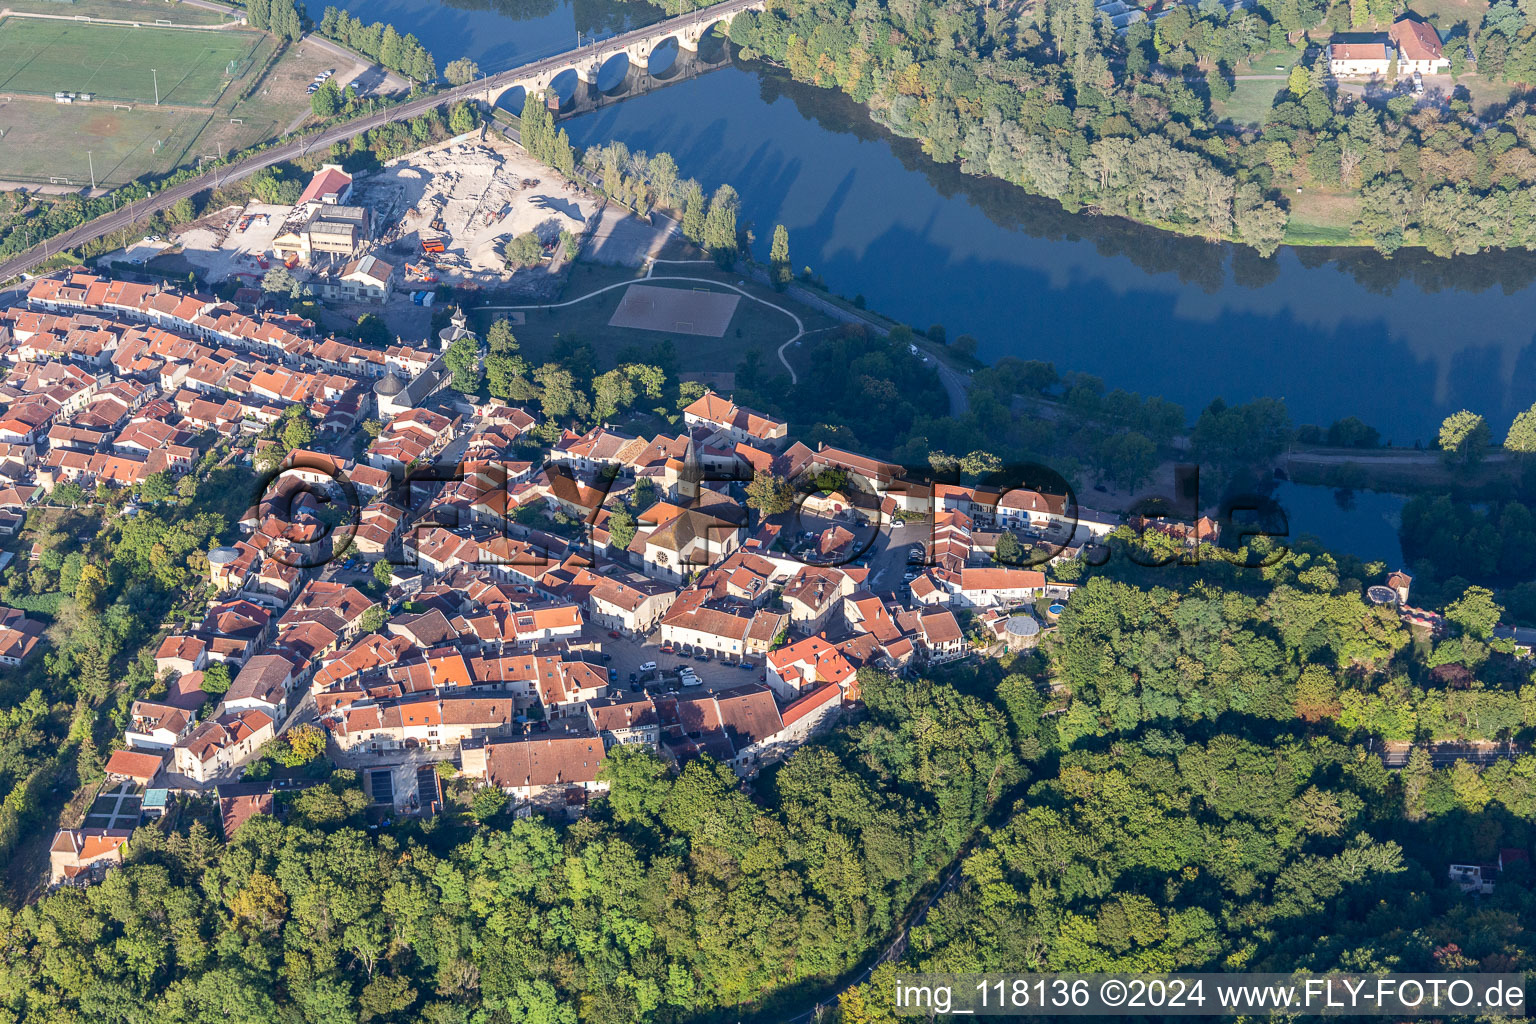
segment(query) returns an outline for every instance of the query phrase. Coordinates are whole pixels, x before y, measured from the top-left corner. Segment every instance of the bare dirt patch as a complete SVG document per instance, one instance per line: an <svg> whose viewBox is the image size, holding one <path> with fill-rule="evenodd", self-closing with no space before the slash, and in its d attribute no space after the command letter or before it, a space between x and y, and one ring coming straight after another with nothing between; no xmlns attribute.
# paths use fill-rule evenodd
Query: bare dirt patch
<svg viewBox="0 0 1536 1024"><path fill-rule="evenodd" d="M628 288L618 307L608 322L609 326L721 338L725 334L741 297L733 293L711 291L703 288L693 289L674 288L637 284Z"/></svg>
<svg viewBox="0 0 1536 1024"><path fill-rule="evenodd" d="M405 261L409 286L431 285L429 278L472 287L496 287L512 277L505 265L504 248L513 237L532 231L551 249L562 231L580 234L598 202L512 144L491 138L484 142L442 144L391 161L380 170L359 178L354 187L354 200L373 209L375 223L387 226L381 240L395 259ZM441 238L445 252L433 255L423 254L422 242ZM547 273L542 265L518 272L519 276Z"/></svg>

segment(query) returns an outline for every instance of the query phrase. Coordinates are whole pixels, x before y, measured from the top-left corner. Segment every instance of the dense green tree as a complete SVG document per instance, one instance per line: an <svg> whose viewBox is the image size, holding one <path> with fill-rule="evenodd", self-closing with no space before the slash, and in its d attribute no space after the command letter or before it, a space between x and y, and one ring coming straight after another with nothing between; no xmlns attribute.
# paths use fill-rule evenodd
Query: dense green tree
<svg viewBox="0 0 1536 1024"><path fill-rule="evenodd" d="M793 489L787 481L771 472L756 472L747 484L745 499L747 506L765 517L779 514L788 511L794 506L795 498Z"/></svg>
<svg viewBox="0 0 1536 1024"><path fill-rule="evenodd" d="M444 363L451 375L451 384L457 390L465 394L475 394L479 392L483 379L478 341L471 335L466 335L452 342L444 356Z"/></svg>
<svg viewBox="0 0 1536 1024"><path fill-rule="evenodd" d="M470 103L462 101L453 105L449 113L449 130L457 136L467 133L475 129L479 122L478 116L475 109Z"/></svg>
<svg viewBox="0 0 1536 1024"><path fill-rule="evenodd" d="M1489 430L1483 417L1465 409L1446 417L1439 430L1438 443L1448 459L1460 465L1470 465L1480 460L1490 440Z"/></svg>
<svg viewBox="0 0 1536 1024"><path fill-rule="evenodd" d="M172 474L168 471L162 471L147 476L140 485L139 492L141 498L146 502L155 503L167 500L171 497L174 488Z"/></svg>
<svg viewBox="0 0 1536 1024"><path fill-rule="evenodd" d="M451 85L457 86L464 85L475 80L480 77L480 68L476 62L466 57L462 57L451 61L446 65L443 71L444 76Z"/></svg>
<svg viewBox="0 0 1536 1024"><path fill-rule="evenodd" d="M343 105L341 92L334 79L329 79L320 86L311 96L311 110L315 116L324 119L333 117L341 111Z"/></svg>
<svg viewBox="0 0 1536 1024"><path fill-rule="evenodd" d="M775 226L770 249L770 272L776 286L781 288L792 279L793 273L790 264L788 230L782 223Z"/></svg>
<svg viewBox="0 0 1536 1024"><path fill-rule="evenodd" d="M1509 450L1523 453L1536 452L1536 405L1516 415L1506 436L1504 447Z"/></svg>
<svg viewBox="0 0 1536 1024"><path fill-rule="evenodd" d="M535 265L542 261L544 253L543 243L536 233L529 231L515 237L506 244L505 257L507 264L515 270L521 268Z"/></svg>
<svg viewBox="0 0 1536 1024"><path fill-rule="evenodd" d="M704 221L702 243L704 247L712 252L724 266L734 261L738 245L737 220L739 201L735 190L728 185L721 185L710 200L707 214Z"/></svg>
<svg viewBox="0 0 1536 1024"><path fill-rule="evenodd" d="M612 510L606 524L613 546L619 549L626 549L635 536L637 525L633 515L626 507L620 506Z"/></svg>
<svg viewBox="0 0 1536 1024"><path fill-rule="evenodd" d="M1494 600L1492 592L1482 587L1470 587L1457 599L1445 608L1445 618L1459 627L1472 638L1485 641L1491 637L1493 628L1500 620L1502 609Z"/></svg>
<svg viewBox="0 0 1536 1024"><path fill-rule="evenodd" d="M230 670L224 662L220 661L211 663L203 672L201 687L203 691L215 696L220 696L228 690L231 680Z"/></svg>

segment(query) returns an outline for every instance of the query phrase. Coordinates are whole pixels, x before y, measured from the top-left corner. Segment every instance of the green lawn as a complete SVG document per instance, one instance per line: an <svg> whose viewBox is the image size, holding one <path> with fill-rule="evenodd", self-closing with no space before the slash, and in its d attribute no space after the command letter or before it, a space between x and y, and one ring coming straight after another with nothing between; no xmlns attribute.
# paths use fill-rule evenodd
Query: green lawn
<svg viewBox="0 0 1536 1024"><path fill-rule="evenodd" d="M1290 245L1316 245L1321 246L1350 244L1353 240L1353 234L1349 226L1308 223L1294 218L1288 223L1284 243Z"/></svg>
<svg viewBox="0 0 1536 1024"><path fill-rule="evenodd" d="M165 0L72 0L68 3L57 0L6 0L0 6L19 12L71 17L80 16L114 20L143 22L149 24L163 20L175 24L198 25L213 25L230 20L229 15L213 10Z"/></svg>
<svg viewBox="0 0 1536 1024"><path fill-rule="evenodd" d="M1227 100L1213 104L1214 111L1221 117L1236 124L1262 125L1273 106L1276 94L1287 85L1284 81L1247 79L1237 76L1233 93Z"/></svg>
<svg viewBox="0 0 1536 1024"><path fill-rule="evenodd" d="M1248 75L1286 74L1297 62L1305 51L1301 48L1287 47L1283 49L1273 49L1253 56L1251 61L1240 63L1234 70L1234 75L1239 79Z"/></svg>
<svg viewBox="0 0 1536 1024"><path fill-rule="evenodd" d="M795 334L795 325L787 315L743 297L723 338L716 338L607 326L625 290L617 288L586 300L554 311L527 310L525 324L514 328L524 356L536 365L547 360L559 335L572 336L593 346L600 372L617 364L619 355L634 345L645 351L668 339L677 353L679 371L733 370L749 351L757 351L765 365L781 371L775 353L778 346ZM617 268L578 262L561 298L566 301L612 283L630 280L647 284L634 268ZM745 290L778 305L794 309L809 331L831 325L831 319L803 308L768 289L747 284ZM711 266L659 267L657 274L680 273L735 283L740 275L722 275ZM650 281L656 285L688 288L703 287L692 283ZM499 313L482 311L486 324Z"/></svg>
<svg viewBox="0 0 1536 1024"><path fill-rule="evenodd" d="M1408 9L1422 16L1434 26L1443 38L1455 24L1464 22L1474 31L1480 24L1489 7L1487 0L1411 0Z"/></svg>
<svg viewBox="0 0 1536 1024"><path fill-rule="evenodd" d="M0 91L50 95L57 91L93 92L99 100L152 104L156 98L156 79L160 103L187 106L212 106L230 80L227 71L231 59L243 64L264 37L256 32L131 27L76 22L7 18L0 22Z"/></svg>
<svg viewBox="0 0 1536 1024"><path fill-rule="evenodd" d="M132 110L116 110L105 104L59 106L50 100L18 98L0 106L0 180L45 181L57 176L78 185L90 183L92 165L98 186L119 185L146 173L163 174L178 166L210 118L206 112L139 104Z"/></svg>

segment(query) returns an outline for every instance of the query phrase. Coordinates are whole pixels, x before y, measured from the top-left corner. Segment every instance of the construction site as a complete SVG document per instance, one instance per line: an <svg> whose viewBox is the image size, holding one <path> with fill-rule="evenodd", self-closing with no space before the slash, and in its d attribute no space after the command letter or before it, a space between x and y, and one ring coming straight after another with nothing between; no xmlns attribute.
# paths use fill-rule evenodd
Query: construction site
<svg viewBox="0 0 1536 1024"><path fill-rule="evenodd" d="M556 254L562 231L580 237L600 202L537 162L515 145L492 137L484 141L452 142L404 156L357 180L353 200L372 210L379 229L378 242L388 259L403 266L405 287L424 287L440 282L462 286L497 287L511 278L504 252L513 238L533 231L543 243L547 265Z"/></svg>

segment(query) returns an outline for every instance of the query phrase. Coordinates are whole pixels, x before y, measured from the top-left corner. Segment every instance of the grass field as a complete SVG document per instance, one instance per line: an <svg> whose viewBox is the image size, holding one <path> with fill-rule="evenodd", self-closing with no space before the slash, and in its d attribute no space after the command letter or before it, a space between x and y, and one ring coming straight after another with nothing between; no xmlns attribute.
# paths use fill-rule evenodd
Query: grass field
<svg viewBox="0 0 1536 1024"><path fill-rule="evenodd" d="M1282 49L1272 49L1253 55L1250 60L1238 64L1232 72L1239 79L1247 75L1259 75L1284 74L1301 59L1305 48L1286 47Z"/></svg>
<svg viewBox="0 0 1536 1024"><path fill-rule="evenodd" d="M310 107L305 89L315 74L338 63L332 54L313 48L304 56L291 46L264 75L260 73L276 44L270 35L260 34L250 71L227 89L213 108L205 110L137 103L132 110L116 109L111 102L59 105L48 99L0 94L0 181L45 183L56 177L88 184L93 160L97 185L115 186L147 174L159 175L204 158L212 159L281 134L297 115ZM238 99L248 87L254 90L250 98Z"/></svg>
<svg viewBox="0 0 1536 1024"><path fill-rule="evenodd" d="M536 365L549 359L559 336L572 336L593 346L600 372L615 366L632 346L646 352L661 340L670 340L677 356L677 368L683 372L711 369L731 369L752 350L757 352L767 373L783 372L775 354L777 347L796 332L793 322L783 314L743 297L724 338L710 338L685 334L610 327L608 323L626 291L616 289L555 311L528 311L526 324L513 328L524 356ZM628 280L689 289L699 286L693 283L647 281L632 268L617 268L578 262L573 268L561 300L569 300L607 284ZM832 325L830 318L802 307L767 288L747 284L744 290L795 310L810 331ZM740 275L723 275L711 268L689 266L683 273L735 283ZM482 331L497 314L486 310Z"/></svg>
<svg viewBox="0 0 1536 1024"><path fill-rule="evenodd" d="M1227 100L1213 104L1215 111L1223 118L1236 124L1262 125L1268 117L1277 94L1287 84L1282 81L1237 77L1232 94Z"/></svg>
<svg viewBox="0 0 1536 1024"><path fill-rule="evenodd" d="M166 173L180 164L186 151L208 120L207 112L140 105L132 110L115 110L101 105L61 106L50 101L19 99L0 105L0 181L46 181L54 177L67 178L73 184L89 184L93 164L98 185L118 185L147 173Z"/></svg>
<svg viewBox="0 0 1536 1024"><path fill-rule="evenodd" d="M68 3L61 3L56 0L5 0L0 6L18 12L72 17L85 16L94 18L151 23L162 20L176 24L199 25L214 25L230 19L228 15L214 10L163 0L74 0Z"/></svg>
<svg viewBox="0 0 1536 1024"><path fill-rule="evenodd" d="M141 104L155 102L158 79L158 100L164 104L207 107L216 102L229 80L227 70L231 60L244 63L264 36L254 32L145 28L62 21L8 18L0 22L0 91L50 95L57 91L91 92L99 99Z"/></svg>
<svg viewBox="0 0 1536 1024"><path fill-rule="evenodd" d="M1356 242L1352 226L1358 214L1359 201L1357 196L1329 191L1316 187L1308 187L1301 193L1287 196L1291 203L1291 217L1284 242L1295 245L1342 245Z"/></svg>
<svg viewBox="0 0 1536 1024"><path fill-rule="evenodd" d="M1413 0L1408 6L1411 10L1421 15L1432 24L1443 37L1458 23L1464 23L1475 29L1481 22L1489 7L1487 0Z"/></svg>

